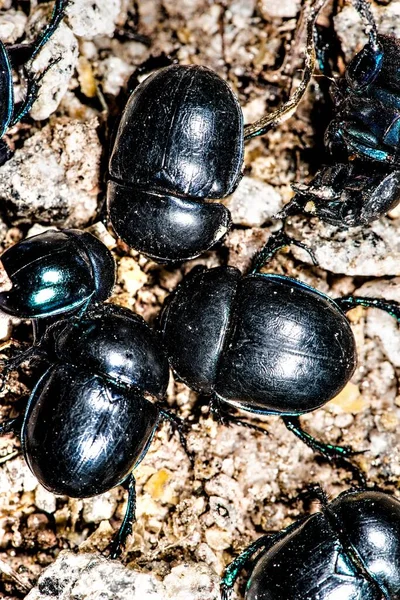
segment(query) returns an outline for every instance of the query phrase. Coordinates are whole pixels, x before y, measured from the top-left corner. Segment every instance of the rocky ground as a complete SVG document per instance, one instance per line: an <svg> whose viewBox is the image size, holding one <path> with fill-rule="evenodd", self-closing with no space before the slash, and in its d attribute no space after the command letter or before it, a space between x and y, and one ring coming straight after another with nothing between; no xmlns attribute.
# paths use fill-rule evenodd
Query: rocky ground
<svg viewBox="0 0 400 600"><path fill-rule="evenodd" d="M118 266L118 279L112 301L136 310L152 325L165 298L194 264L233 264L244 271L273 230L282 225L272 218L292 196L291 184L303 181L321 165L323 133L332 110L326 95L326 79L316 76L295 116L274 131L247 144L244 176L236 192L224 201L232 213L234 226L221 247L177 268L159 266L117 241L98 220L102 216L109 138L126 100L128 78L148 57L165 53L182 63L206 64L227 80L239 96L248 123L277 108L297 83L303 59L304 32L297 28L301 2L296 0L137 0L70 0L63 23L31 67L40 74L52 58L61 57L43 78L39 99L24 122L10 129L5 138L15 154L0 170L0 239L3 249L46 226L90 227L112 250ZM224 428L210 419L207 403L182 384L171 381L167 400L173 408L192 424L187 443L196 456L194 470L169 427L163 425L136 474L138 493L137 521L120 562L111 563L102 556L124 513L125 492L121 487L85 501L53 496L40 487L24 462L17 439L10 435L0 438L0 598L60 599L219 600L219 577L228 561L263 532L280 529L316 506L301 495L311 483L320 483L332 498L352 484L350 472L325 462L295 438L275 416L263 420L268 436L239 427ZM319 410L303 418L304 426L320 440L349 445L361 452L353 460L365 471L368 481L400 495L400 398L397 387L400 364L400 332L396 321L384 312L359 308L349 314L358 347L358 367L354 377L339 396ZM313 248L320 266L313 267L307 254L297 248L279 254L269 265L269 270L299 278L334 297L353 292L400 301L400 209L368 227L344 232L313 219L293 218L286 224L288 232ZM327 3L319 22L330 31L337 75L364 41L363 25L352 6L340 2ZM0 39L6 43L32 39L48 18L52 5L0 0ZM20 401L34 383L34 373L23 369L11 375L1 395L1 417L6 418L22 409ZM0 338L5 356L30 340L30 325L0 314ZM380 31L400 36L400 0L372 5ZM23 96L24 84L15 73L16 101Z"/></svg>

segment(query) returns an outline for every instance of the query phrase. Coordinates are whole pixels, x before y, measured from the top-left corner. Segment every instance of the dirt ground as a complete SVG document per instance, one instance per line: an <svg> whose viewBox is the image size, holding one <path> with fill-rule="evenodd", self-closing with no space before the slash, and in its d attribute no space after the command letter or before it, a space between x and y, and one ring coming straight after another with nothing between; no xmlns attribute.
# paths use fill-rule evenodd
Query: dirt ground
<svg viewBox="0 0 400 600"><path fill-rule="evenodd" d="M297 85L303 64L304 32L299 25L300 0L185 0L176 3L170 0L70 0L63 26L49 43L48 56L39 57L35 68L40 71L52 55L63 54L43 80L43 90L31 116L9 130L5 138L16 154L0 170L0 240L3 250L25 236L50 225L88 227L110 247L117 263L117 284L111 301L136 310L153 326L164 300L194 264L230 264L245 270L270 233L282 225L272 217L292 196L291 184L305 181L327 158L323 150L323 133L332 113L326 77L315 76L295 116L265 136L246 144L244 177L233 196L223 201L232 211L234 226L219 248L178 267L162 267L131 250L101 224L92 225L102 218L108 155L112 132L128 96L127 85L132 72L151 56L168 55L180 63L203 64L217 71L239 96L247 124L278 107ZM217 599L215 581L232 558L261 533L284 528L315 505L303 496L308 485L320 483L331 498L354 483L350 471L328 463L295 438L276 416L263 419L267 436L238 426L223 427L210 418L207 401L171 379L167 402L192 425L187 442L196 457L194 470L168 425L162 425L136 474L138 499L137 520L121 560L124 565L163 581L167 589L170 570L185 564L201 564L213 582L207 590L188 591L185 600ZM79 500L53 496L39 486L23 460L18 439L9 434L0 438L0 573L0 598L22 599L43 570L55 561L61 550L101 553L124 515L125 492L120 486L97 498ZM354 377L339 396L301 421L316 438L335 444L348 444L361 453L352 460L364 470L369 483L400 495L400 398L397 386L400 366L400 333L396 321L383 312L358 308L349 314L358 349L358 366ZM298 278L335 297L362 289L362 293L400 300L400 210L396 210L365 230L342 232L315 220L296 217L286 224L290 233L316 250L320 267L313 267L305 254L298 250L281 251L268 267L271 271ZM363 25L353 7L340 1L328 2L318 22L328 31L335 74L343 74L346 63L364 42ZM48 18L48 5L0 0L0 39L9 43L31 38ZM11 375L1 394L1 418L7 418L23 410L23 400L35 382L35 369L23 368ZM30 324L1 315L0 334L4 356L9 356L32 338ZM400 1L373 4L380 31L400 34ZM25 88L16 72L15 81L17 102ZM7 571L10 567L19 575L20 583Z"/></svg>

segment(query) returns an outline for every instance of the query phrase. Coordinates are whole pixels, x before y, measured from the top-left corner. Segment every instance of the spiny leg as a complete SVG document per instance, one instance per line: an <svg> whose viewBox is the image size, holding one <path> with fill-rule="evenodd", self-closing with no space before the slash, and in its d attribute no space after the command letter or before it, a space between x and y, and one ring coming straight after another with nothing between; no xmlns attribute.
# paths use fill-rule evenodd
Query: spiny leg
<svg viewBox="0 0 400 600"><path fill-rule="evenodd" d="M309 83L314 72L316 61L314 42L314 30L315 22L319 12L325 4L327 0L316 0L312 6L308 4L306 20L307 26L307 40L305 54L305 64L302 79L296 90L286 103L276 111L251 124L244 126L244 134L245 140L262 135L285 121L293 115L307 90Z"/></svg>
<svg viewBox="0 0 400 600"><path fill-rule="evenodd" d="M281 416L288 430L295 434L301 441L307 445L314 451L322 455L330 461L335 461L338 465L342 464L345 468L350 469L356 479L357 479L361 486L365 486L366 482L365 477L359 468L348 460L351 457L360 453L353 450L349 447L345 446L339 446L321 442L317 440L311 435L302 429L299 417L295 416Z"/></svg>
<svg viewBox="0 0 400 600"><path fill-rule="evenodd" d="M255 257L252 264L251 273L258 273L272 257L281 249L286 246L294 245L299 247L308 253L310 256L314 265L319 265L312 250L302 243L290 237L281 229L280 230L272 234L264 247Z"/></svg>
<svg viewBox="0 0 400 600"><path fill-rule="evenodd" d="M50 62L46 68L39 76L35 77L26 74L28 84L26 93L25 98L21 105L18 109L16 113L13 117L11 124L12 126L19 122L30 110L33 104L37 98L41 80L42 80L49 70L56 64L60 61L62 57L60 56Z"/></svg>
<svg viewBox="0 0 400 600"><path fill-rule="evenodd" d="M0 423L0 436L11 432L15 434L19 435L21 431L23 420L23 416L17 416L19 417L8 419Z"/></svg>
<svg viewBox="0 0 400 600"><path fill-rule="evenodd" d="M52 15L49 22L43 31L39 35L33 43L34 48L31 57L31 61L35 58L41 49L47 42L57 29L60 23L64 17L65 9L68 4L68 0L56 0L53 8Z"/></svg>
<svg viewBox="0 0 400 600"><path fill-rule="evenodd" d="M221 600L231 600L231 596L232 590L238 578L240 571L248 567L257 552L262 549L264 551L276 543L279 534L267 534L257 540L247 548L238 556L232 562L225 570L221 583L220 589L221 593Z"/></svg>
<svg viewBox="0 0 400 600"><path fill-rule="evenodd" d="M169 423L172 428L173 432L178 434L180 442L190 462L192 467L194 467L194 462L195 462L193 453L188 449L186 437L186 432L187 424L180 418L172 412L166 408L162 407L160 410L160 415L163 419Z"/></svg>
<svg viewBox="0 0 400 600"><path fill-rule="evenodd" d="M109 555L111 559L116 559L121 555L122 547L125 543L127 538L132 532L132 527L133 523L136 519L135 515L136 505L136 484L134 475L131 473L127 479L128 487L128 497L127 506L124 518L118 532L110 546L110 553Z"/></svg>
<svg viewBox="0 0 400 600"><path fill-rule="evenodd" d="M364 297L358 297L351 295L334 300L344 312L346 312L358 306L362 306L366 308L377 308L386 312L400 322L400 304L395 301L387 301L376 298Z"/></svg>

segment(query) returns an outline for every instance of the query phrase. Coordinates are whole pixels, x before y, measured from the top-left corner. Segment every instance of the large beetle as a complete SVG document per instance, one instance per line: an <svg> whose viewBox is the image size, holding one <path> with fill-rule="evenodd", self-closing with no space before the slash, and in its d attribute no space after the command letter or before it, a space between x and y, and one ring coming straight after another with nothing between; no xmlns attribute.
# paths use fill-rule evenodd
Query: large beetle
<svg viewBox="0 0 400 600"><path fill-rule="evenodd" d="M359 305L381 308L400 320L400 305L395 302L351 296L334 300L310 286L289 277L260 272L266 261L279 249L291 243L297 243L280 232L270 237L266 246L256 259L251 273L243 277L237 268L227 266L208 269L201 267L193 269L167 300L161 317L161 328L169 361L178 378L194 390L212 397L212 408L221 413L229 411L222 419L239 421L228 413L233 408L261 415L275 414L281 416L287 427L312 448L328 457L346 457L352 454L350 449L319 442L301 428L299 416L323 405L339 393L350 379L356 366L356 346L354 337L344 312Z"/></svg>
<svg viewBox="0 0 400 600"><path fill-rule="evenodd" d="M308 13L306 63L302 82L283 108L257 122L243 127L242 111L237 99L225 81L207 67L193 65L189 66L175 65L162 69L150 76L134 90L123 112L110 159L108 191L108 214L115 231L128 245L160 262L171 262L191 259L208 249L226 233L230 225L230 213L223 205L212 201L223 198L232 192L240 181L245 140L264 133L292 114L307 88L314 67L313 34L315 17L326 0L318 0Z"/></svg>
<svg viewBox="0 0 400 600"><path fill-rule="evenodd" d="M222 581L222 600L230 600L232 589L241 569L250 566L251 571L246 587L245 600L400 600L400 502L394 497L379 491L347 491L329 503L321 492L322 507L320 511L299 520L280 533L264 536L250 546L227 568Z"/></svg>

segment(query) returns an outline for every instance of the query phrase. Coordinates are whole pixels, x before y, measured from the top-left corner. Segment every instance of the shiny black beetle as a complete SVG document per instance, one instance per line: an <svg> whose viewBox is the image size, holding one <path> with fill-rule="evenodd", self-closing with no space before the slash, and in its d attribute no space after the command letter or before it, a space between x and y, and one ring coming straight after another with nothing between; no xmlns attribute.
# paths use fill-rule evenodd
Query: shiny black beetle
<svg viewBox="0 0 400 600"><path fill-rule="evenodd" d="M398 66L400 62L400 42L395 37L377 34L376 25L367 3L361 0L359 9L369 22L370 30L370 40L348 65L344 77L331 85L335 115L325 134L325 145L333 160L333 164L321 167L310 183L293 186L296 193L293 199L278 216L285 217L300 211L317 216L323 220L341 228L365 225L386 214L400 202L400 157L398 149L400 142L400 78Z"/></svg>
<svg viewBox="0 0 400 600"><path fill-rule="evenodd" d="M252 273L243 277L238 269L229 266L210 269L204 267L194 268L167 300L161 318L161 328L170 365L180 380L196 391L213 397L212 409L219 411L234 408L262 415L275 414L282 417L287 427L312 448L328 457L347 457L353 453L350 449L321 443L301 429L299 415L312 411L323 405L339 393L352 376L356 365L356 348L354 336L344 312L359 305L384 309L400 321L400 304L376 299L351 296L335 300L297 280L284 276L259 273L266 261L280 248L294 242L280 232L270 238L266 246L256 259ZM243 422L228 413L223 419L251 426L250 422Z"/></svg>
<svg viewBox="0 0 400 600"><path fill-rule="evenodd" d="M251 572L246 587L245 600L400 600L400 502L394 497L379 491L347 491L329 503L321 492L322 510L303 518L279 533L263 536L246 549L227 567L221 586L222 600L231 600L231 591L242 568L249 567Z"/></svg>
<svg viewBox="0 0 400 600"><path fill-rule="evenodd" d="M13 431L19 433L25 458L31 470L43 486L53 493L78 498L89 497L100 494L124 482L129 487L129 496L125 517L111 548L111 557L117 556L126 537L131 531L135 508L135 480L132 472L145 455L161 417L168 419L180 433L180 420L153 400L162 401L168 385L169 367L161 342L141 317L129 310L112 304L99 304L88 307L84 314L63 319L48 327L35 348L38 352L30 358L40 358L47 366L31 393L22 423L18 418L1 423L0 432ZM185 441L181 434L181 440L185 447Z"/></svg>
<svg viewBox="0 0 400 600"><path fill-rule="evenodd" d="M115 265L113 257L105 245L89 233L74 229L66 230L50 230L28 238L12 246L1 255L0 260L7 278L5 286L11 285L10 289L0 292L0 310L18 318L33 319L35 338L39 338L40 334L54 317L84 309L92 302L103 302L110 296L115 282Z"/></svg>
<svg viewBox="0 0 400 600"><path fill-rule="evenodd" d="M240 181L245 140L264 133L292 114L304 93L313 70L314 54L308 51L303 80L291 99L277 112L243 128L243 115L237 99L225 81L209 68L193 65L189 66L175 65L162 69L150 76L134 90L123 113L114 144L109 166L108 201L109 217L115 231L128 245L160 262L184 261L197 256L208 249L226 233L230 225L230 213L222 204L205 200L222 199L233 191ZM312 45L314 20L325 0L318 0L308 16L308 50Z"/></svg>
<svg viewBox="0 0 400 600"><path fill-rule="evenodd" d="M34 78L25 73L28 82L28 86L25 98L21 105L15 111L14 100L13 81L12 68L19 66L33 60L39 52L56 30L64 15L64 10L68 0L56 0L50 21L47 26L33 43L29 44L5 45L0 41L0 138L2 138L9 127L19 122L29 111L37 96L39 82L43 75L38 78ZM0 143L0 165L4 163L10 156L10 150L2 140Z"/></svg>

